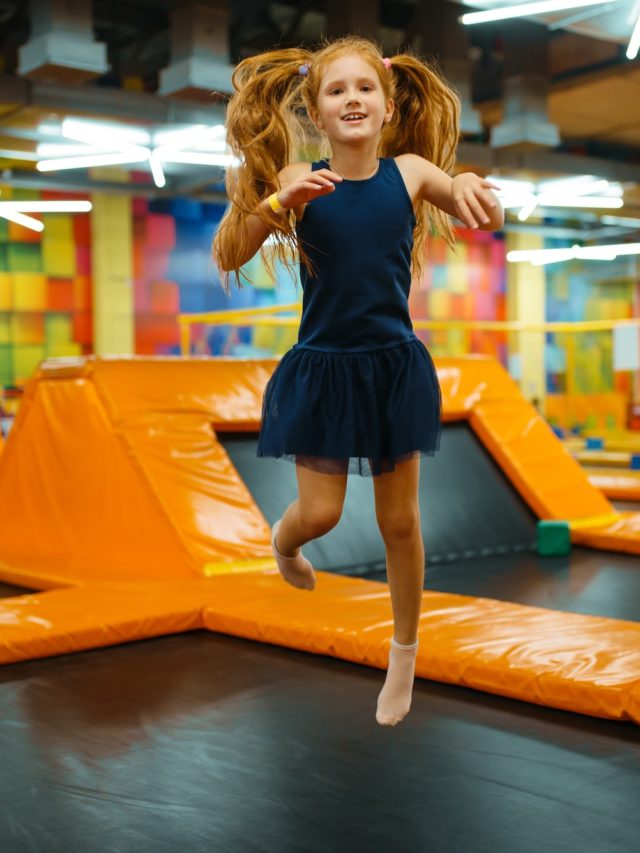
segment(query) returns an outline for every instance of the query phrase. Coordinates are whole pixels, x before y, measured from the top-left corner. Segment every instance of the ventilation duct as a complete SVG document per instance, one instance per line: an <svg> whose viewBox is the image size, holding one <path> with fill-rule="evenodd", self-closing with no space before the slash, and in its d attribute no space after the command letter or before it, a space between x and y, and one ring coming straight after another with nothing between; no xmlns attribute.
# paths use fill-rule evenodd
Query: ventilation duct
<svg viewBox="0 0 640 853"><path fill-rule="evenodd" d="M31 38L19 51L18 73L33 79L63 83L79 83L107 72L109 68L106 45L94 39L92 17L92 4L79 0L30 0Z"/></svg>
<svg viewBox="0 0 640 853"><path fill-rule="evenodd" d="M503 98L503 120L493 127L491 133L491 147L502 148L511 146L528 147L538 146L555 147L560 144L560 135L557 127L548 121L547 100L549 84L546 78L529 75L509 77L504 81Z"/></svg>
<svg viewBox="0 0 640 853"><path fill-rule="evenodd" d="M159 94L210 100L212 92L228 93L232 91L231 79L232 69L229 58L228 39L229 16L227 3L217 5L203 5L195 4L174 10L171 17L171 61L169 66L160 73Z"/></svg>

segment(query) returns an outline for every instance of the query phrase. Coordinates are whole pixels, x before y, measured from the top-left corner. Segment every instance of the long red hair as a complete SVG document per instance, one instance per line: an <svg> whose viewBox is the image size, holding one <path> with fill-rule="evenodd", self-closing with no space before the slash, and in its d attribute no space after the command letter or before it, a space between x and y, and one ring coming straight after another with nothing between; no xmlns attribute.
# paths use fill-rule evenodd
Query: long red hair
<svg viewBox="0 0 640 853"><path fill-rule="evenodd" d="M294 215L285 216L257 210L259 202L279 188L277 174L289 163L327 156L330 152L327 138L319 133L309 118L308 109L315 106L322 77L328 65L345 54L357 54L372 65L379 77L385 98L393 99L395 108L391 121L383 126L378 153L381 157L394 157L404 153L418 154L450 174L453 170L459 134L460 99L448 86L436 68L407 52L392 57L390 68L386 68L381 51L375 43L363 37L347 37L328 43L314 53L298 48L271 51L243 60L235 69L232 80L235 91L227 107L227 143L241 164L227 172L228 207L213 242L214 259L222 269L234 271L240 287L239 270L246 253L248 236L244 220L249 213L257 213L273 230L268 246L263 246L261 253L268 269L273 269L273 258L278 258L291 270L296 252L303 263L308 263L296 237ZM437 231L451 246L454 241L450 217L429 202L421 202L417 208L412 261L414 275L419 275L426 257L427 236ZM229 293L229 276L223 274L223 285ZM309 66L306 76L298 73L302 65Z"/></svg>

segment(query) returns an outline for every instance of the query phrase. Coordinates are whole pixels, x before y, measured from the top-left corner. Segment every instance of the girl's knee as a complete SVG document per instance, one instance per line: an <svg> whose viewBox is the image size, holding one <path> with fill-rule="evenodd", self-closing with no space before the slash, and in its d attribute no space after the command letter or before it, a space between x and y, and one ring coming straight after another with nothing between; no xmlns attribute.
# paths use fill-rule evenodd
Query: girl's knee
<svg viewBox="0 0 640 853"><path fill-rule="evenodd" d="M342 511L342 506L338 507L331 505L317 505L311 507L307 510L301 510L301 524L304 530L305 534L311 538L317 538L327 533L337 525L341 517Z"/></svg>
<svg viewBox="0 0 640 853"><path fill-rule="evenodd" d="M393 542L410 540L421 534L420 519L419 510L413 510L395 511L384 516L378 516L377 520L381 535L386 542Z"/></svg>

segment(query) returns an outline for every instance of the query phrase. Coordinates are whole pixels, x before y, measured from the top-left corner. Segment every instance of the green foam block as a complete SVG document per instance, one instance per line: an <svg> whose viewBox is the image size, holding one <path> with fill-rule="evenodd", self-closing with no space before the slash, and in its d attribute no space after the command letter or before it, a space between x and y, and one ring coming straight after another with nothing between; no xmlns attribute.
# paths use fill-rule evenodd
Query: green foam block
<svg viewBox="0 0 640 853"><path fill-rule="evenodd" d="M537 523L537 553L541 556L561 556L568 555L571 550L571 545L570 528L568 522L564 521L548 521L544 520Z"/></svg>

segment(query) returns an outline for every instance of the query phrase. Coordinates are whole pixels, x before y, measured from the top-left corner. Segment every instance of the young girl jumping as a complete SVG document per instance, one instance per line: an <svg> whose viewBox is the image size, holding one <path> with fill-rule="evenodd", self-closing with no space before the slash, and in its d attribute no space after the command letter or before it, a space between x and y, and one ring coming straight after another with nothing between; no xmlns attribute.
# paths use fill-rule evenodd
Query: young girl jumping
<svg viewBox="0 0 640 853"><path fill-rule="evenodd" d="M258 455L295 461L299 495L272 528L272 547L281 575L293 586L311 591L316 584L313 567L300 551L302 545L329 532L341 518L349 472L373 477L376 518L385 547L394 622L386 680L377 702L376 720L383 725L395 725L407 715L411 704L425 563L418 498L420 457L435 454L440 441L441 399L437 376L429 352L414 333L407 305L411 280L423 267L428 233L438 231L452 245L451 214L471 228L493 230L503 226L503 212L490 183L469 172L450 178L458 136L459 100L435 70L408 53L384 59L374 42L353 36L329 44L314 53L299 49L277 50L246 59L234 71L235 94L227 107L228 142L241 164L228 174L229 205L214 241L214 257L221 271L238 273L270 237L270 251L291 267L291 250L298 252L304 297L298 342L282 357L264 392ZM311 163L302 160L312 152L324 157Z"/></svg>

